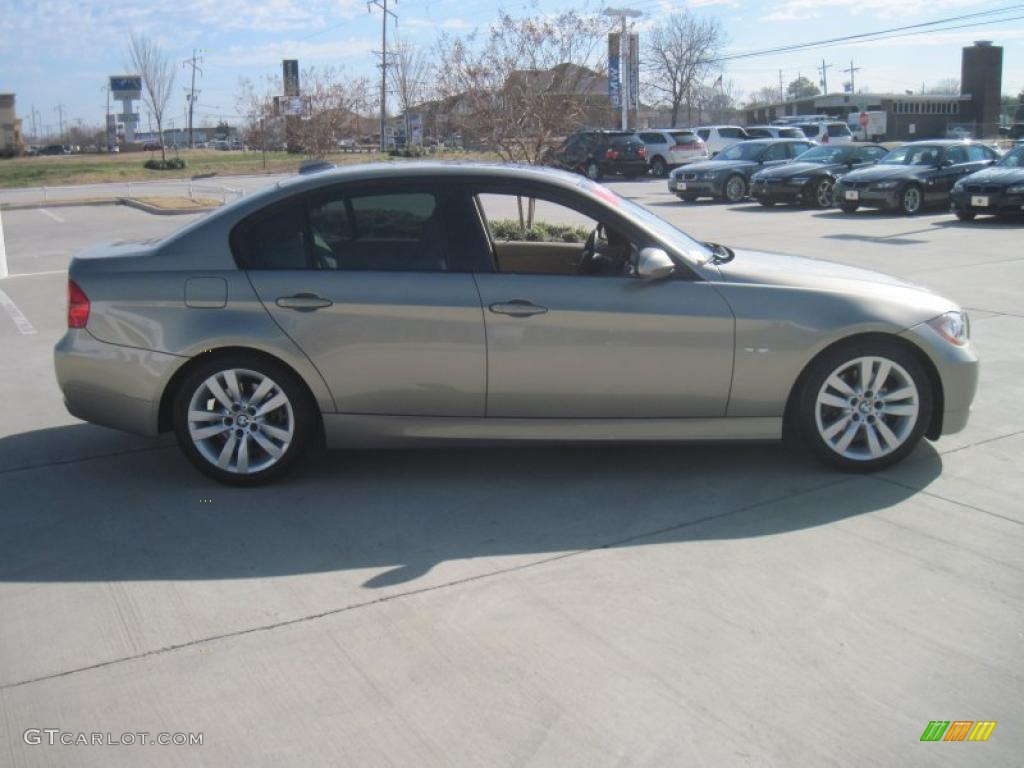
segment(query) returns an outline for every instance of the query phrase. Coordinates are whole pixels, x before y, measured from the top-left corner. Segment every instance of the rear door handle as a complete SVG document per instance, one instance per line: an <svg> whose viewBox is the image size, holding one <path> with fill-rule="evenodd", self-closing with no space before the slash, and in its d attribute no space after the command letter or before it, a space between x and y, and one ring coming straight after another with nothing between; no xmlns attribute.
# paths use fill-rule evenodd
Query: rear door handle
<svg viewBox="0 0 1024 768"><path fill-rule="evenodd" d="M508 315L514 317L528 317L533 315L544 314L549 310L545 307L539 306L527 300L521 299L512 299L507 302L501 303L494 303L489 306L490 311L494 313Z"/></svg>
<svg viewBox="0 0 1024 768"><path fill-rule="evenodd" d="M326 307L331 306L333 302L311 293L299 293L292 296L280 297L275 301L278 307L292 309L302 311L311 311Z"/></svg>

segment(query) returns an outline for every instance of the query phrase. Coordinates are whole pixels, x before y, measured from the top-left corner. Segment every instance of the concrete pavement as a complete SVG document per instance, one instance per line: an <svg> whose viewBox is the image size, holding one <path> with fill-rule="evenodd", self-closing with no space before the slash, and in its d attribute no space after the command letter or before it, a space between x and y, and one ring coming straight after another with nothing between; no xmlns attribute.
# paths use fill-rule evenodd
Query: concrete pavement
<svg viewBox="0 0 1024 768"><path fill-rule="evenodd" d="M293 480L256 491L223 488L195 473L167 438L150 441L79 423L62 409L49 352L63 331L64 276L59 272L74 249L102 239L157 236L187 222L111 207L59 222L31 210L3 213L12 274L0 286L37 331L26 335L0 310L0 750L0 765L206 765L837 766L1013 765L1024 755L1024 512L1019 464L1024 450L1024 389L1021 224L959 223L947 215L900 217L675 202L659 181L610 184L703 240L824 257L897 274L940 291L972 308L974 341L984 362L978 399L967 431L922 447L905 463L877 476L842 475L774 446L497 449L334 453L311 458ZM56 746L25 744L24 730L56 727L69 733L203 732L203 745ZM933 719L999 721L987 743L920 743L921 733Z"/></svg>

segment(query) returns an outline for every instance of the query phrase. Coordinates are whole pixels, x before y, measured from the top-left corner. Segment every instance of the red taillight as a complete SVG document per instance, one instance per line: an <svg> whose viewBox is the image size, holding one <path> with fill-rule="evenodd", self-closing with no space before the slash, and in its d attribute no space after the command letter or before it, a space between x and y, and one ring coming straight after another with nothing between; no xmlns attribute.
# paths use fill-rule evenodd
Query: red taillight
<svg viewBox="0 0 1024 768"><path fill-rule="evenodd" d="M618 155L617 151L613 149L608 149L605 154L606 159L612 160L617 159Z"/></svg>
<svg viewBox="0 0 1024 768"><path fill-rule="evenodd" d="M68 313L67 320L68 328L85 328L89 317L90 309L90 303L88 298L84 292L74 281L69 279L68 284Z"/></svg>
<svg viewBox="0 0 1024 768"><path fill-rule="evenodd" d="M645 147L641 147L639 148L638 149L638 157L643 158L647 157L646 156L646 149Z"/></svg>

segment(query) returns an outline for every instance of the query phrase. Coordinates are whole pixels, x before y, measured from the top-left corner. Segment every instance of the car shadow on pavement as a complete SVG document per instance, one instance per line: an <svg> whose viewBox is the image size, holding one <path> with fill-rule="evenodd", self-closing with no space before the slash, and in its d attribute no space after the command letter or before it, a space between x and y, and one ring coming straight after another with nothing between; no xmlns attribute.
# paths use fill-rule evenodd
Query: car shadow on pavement
<svg viewBox="0 0 1024 768"><path fill-rule="evenodd" d="M156 441L148 447L134 445L122 453L0 473L5 488L0 523L0 582L67 582L240 579L355 570L372 571L363 586L374 588L412 582L447 561L516 556L553 557L565 552L660 543L770 536L820 526L884 509L916 494L941 473L942 459L927 442L914 453L915 489L873 477L835 472L804 455L783 450L776 444L581 447L533 446L315 453L295 474L279 483L249 490L222 486L197 473L174 447ZM72 441L86 425L70 425L0 438L0 457Z"/></svg>

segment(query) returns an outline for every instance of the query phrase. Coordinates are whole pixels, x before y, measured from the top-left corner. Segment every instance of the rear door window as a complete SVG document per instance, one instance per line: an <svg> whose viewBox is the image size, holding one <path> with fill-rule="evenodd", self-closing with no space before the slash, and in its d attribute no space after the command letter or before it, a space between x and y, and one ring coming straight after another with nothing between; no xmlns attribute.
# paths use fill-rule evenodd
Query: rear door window
<svg viewBox="0 0 1024 768"><path fill-rule="evenodd" d="M733 139L740 139L745 137L745 133L741 129L737 128L725 127L718 129L719 135L724 138Z"/></svg>
<svg viewBox="0 0 1024 768"><path fill-rule="evenodd" d="M237 261L243 269L264 270L285 270L304 269L308 267L305 226L304 204L301 198L257 214L239 225L231 235L232 247Z"/></svg>
<svg viewBox="0 0 1024 768"><path fill-rule="evenodd" d="M850 136L851 133L847 125L842 123L830 123L827 127L827 131L829 136L834 138Z"/></svg>
<svg viewBox="0 0 1024 768"><path fill-rule="evenodd" d="M810 143L802 142L795 142L787 144L786 146L789 152L789 156L795 158L807 151L813 146Z"/></svg>
<svg viewBox="0 0 1024 768"><path fill-rule="evenodd" d="M969 162L980 162L992 159L993 157L986 148L980 145L970 145L966 148Z"/></svg>
<svg viewBox="0 0 1024 768"><path fill-rule="evenodd" d="M663 144L667 142L662 134L650 132L640 133L639 137L645 144Z"/></svg>
<svg viewBox="0 0 1024 768"><path fill-rule="evenodd" d="M788 158L787 150L790 145L784 144L774 144L769 146L760 159L765 162L784 160Z"/></svg>

